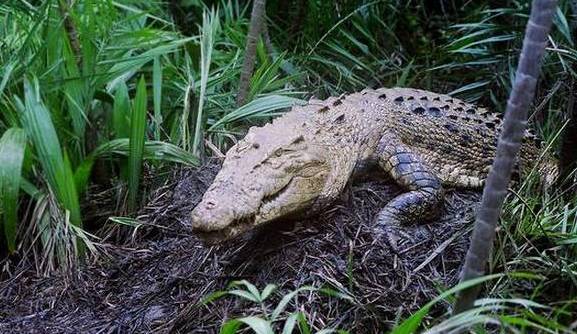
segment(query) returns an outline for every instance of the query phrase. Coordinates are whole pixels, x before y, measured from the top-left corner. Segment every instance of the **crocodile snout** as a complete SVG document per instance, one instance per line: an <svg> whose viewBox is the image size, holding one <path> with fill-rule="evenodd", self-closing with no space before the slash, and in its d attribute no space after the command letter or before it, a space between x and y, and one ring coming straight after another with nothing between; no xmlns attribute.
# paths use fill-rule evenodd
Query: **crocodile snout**
<svg viewBox="0 0 577 334"><path fill-rule="evenodd" d="M246 216L238 216L233 206L228 205L219 205L215 202L210 200L204 200L192 211L191 215L192 231L208 245L218 244L233 238L251 228L254 219L254 215Z"/></svg>
<svg viewBox="0 0 577 334"><path fill-rule="evenodd" d="M232 219L232 213L230 209L226 207L218 207L216 203L212 201L202 201L191 213L192 232L198 232L202 233L219 231L220 230L228 225Z"/></svg>

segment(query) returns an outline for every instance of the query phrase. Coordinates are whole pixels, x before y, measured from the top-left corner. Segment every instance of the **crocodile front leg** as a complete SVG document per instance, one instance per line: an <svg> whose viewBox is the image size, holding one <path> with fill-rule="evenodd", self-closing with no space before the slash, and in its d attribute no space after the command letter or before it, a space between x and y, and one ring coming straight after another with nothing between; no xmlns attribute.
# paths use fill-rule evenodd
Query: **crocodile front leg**
<svg viewBox="0 0 577 334"><path fill-rule="evenodd" d="M394 198L380 211L376 218L376 229L377 239L385 238L394 252L398 252L400 244L415 238L404 231L403 225L433 218L438 215L444 192L440 179L435 175L431 169L422 162L418 155L414 153L405 145L393 135L387 134L381 138L376 151L376 158L380 166L400 185L408 191ZM421 229L412 229L412 233L426 233L424 225Z"/></svg>

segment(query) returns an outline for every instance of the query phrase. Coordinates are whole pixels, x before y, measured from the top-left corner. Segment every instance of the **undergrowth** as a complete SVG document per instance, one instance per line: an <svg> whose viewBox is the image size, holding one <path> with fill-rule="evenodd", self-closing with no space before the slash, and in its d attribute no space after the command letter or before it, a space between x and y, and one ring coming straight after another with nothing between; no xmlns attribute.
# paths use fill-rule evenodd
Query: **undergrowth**
<svg viewBox="0 0 577 334"><path fill-rule="evenodd" d="M250 4L243 1L174 1L169 5L161 2L77 0L67 7L67 1L14 1L0 3L0 207L4 269L23 259L31 259L40 273L76 266L80 257L97 253L104 225L124 220L96 221L85 213L91 187L118 189L114 216L134 217L151 187L143 176L147 173L161 174L177 165L197 166L208 156L224 152L250 125L259 124L311 96L323 97L368 87L407 86L448 93L502 112L509 93L528 10L528 1L405 1L269 1L267 25L272 45L261 39L257 51L257 65L246 106L235 108L235 96L245 42ZM498 274L485 282L485 299L479 300L475 309L455 317L426 318L427 307L398 326L393 333L408 333L419 324L432 333L468 328L483 333L482 324L517 332L569 332L575 330L576 295L577 209L574 188L562 193L553 188L543 192L534 177L512 189L505 208L490 271ZM549 150L556 151L576 77L572 64L577 55L572 34L569 1L560 2L531 119ZM243 325L268 329L298 327L301 333L312 332L297 311L281 320L264 311L248 318L229 320L223 327L223 333L233 333ZM249 282L241 283L246 292L227 292L261 304L275 288L270 285L257 295Z"/></svg>

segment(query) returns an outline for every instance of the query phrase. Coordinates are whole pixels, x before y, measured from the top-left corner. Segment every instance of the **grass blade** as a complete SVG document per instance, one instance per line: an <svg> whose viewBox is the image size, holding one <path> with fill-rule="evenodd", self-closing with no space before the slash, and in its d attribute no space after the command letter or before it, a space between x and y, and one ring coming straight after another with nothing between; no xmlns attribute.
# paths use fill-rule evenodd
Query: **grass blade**
<svg viewBox="0 0 577 334"><path fill-rule="evenodd" d="M138 83L131 120L131 130L130 134L128 175L129 179L128 185L129 199L128 205L129 211L133 211L137 205L139 183L142 165L145 135L146 113L147 99L146 84L143 76Z"/></svg>
<svg viewBox="0 0 577 334"><path fill-rule="evenodd" d="M238 319L233 319L228 321L221 327L220 334L232 334L237 333L240 328L242 324L246 325L252 329L256 334L273 334L274 332L270 323L263 319L256 317L251 316Z"/></svg>
<svg viewBox="0 0 577 334"><path fill-rule="evenodd" d="M192 151L195 156L198 156L200 152L203 135L204 121L204 104L206 96L206 89L208 80L215 35L219 27L218 14L213 11L209 13L204 12L201 40L201 65L200 90L198 104L198 109L196 115L195 127L193 140Z"/></svg>
<svg viewBox="0 0 577 334"><path fill-rule="evenodd" d="M463 282L452 288L442 293L424 306L411 316L404 321L390 332L392 334L398 334L415 333L421 324L424 318L428 313L432 306L441 300L457 292L472 286L483 283L483 282L505 276L502 274L492 274Z"/></svg>
<svg viewBox="0 0 577 334"><path fill-rule="evenodd" d="M305 286L303 286L285 295L278 304L272 313L271 318L273 319L277 319L280 315L286 308L289 302L298 294L304 291L313 291L317 290L313 287Z"/></svg>
<svg viewBox="0 0 577 334"><path fill-rule="evenodd" d="M270 116L270 113L277 110L291 107L298 104L306 104L303 100L286 96L278 95L272 95L255 99L221 118L212 125L207 131L213 131L224 125L245 120L249 117L257 117Z"/></svg>
<svg viewBox="0 0 577 334"><path fill-rule="evenodd" d="M73 225L77 226L81 226L81 218L79 201L74 183L74 179L70 164L65 158L50 114L42 102L39 91L38 81L35 78L31 84L27 79L24 83L25 99L25 109L23 115L23 122L28 135L31 139L43 170L50 186L63 208L70 212L70 220Z"/></svg>
<svg viewBox="0 0 577 334"><path fill-rule="evenodd" d="M129 122L130 118L130 102L128 93L128 89L125 83L123 82L119 84L115 93L113 110L112 119L115 138L129 138L130 128Z"/></svg>
<svg viewBox="0 0 577 334"><path fill-rule="evenodd" d="M144 141L143 160L158 160L172 162L192 166L198 166L199 162L197 158L190 153L175 145L170 143L158 141ZM110 141L103 144L93 151L91 158L99 158L112 157L115 155L126 156L130 156L130 148L129 139L124 138Z"/></svg>
<svg viewBox="0 0 577 334"><path fill-rule="evenodd" d="M58 202L58 210L64 209L64 212L55 212L56 216L67 217L66 221L79 228L82 226L80 206L73 173L67 154L62 149L50 113L42 101L38 81L35 77L31 83L28 79L24 79L24 88L25 106L19 99L15 98L16 103L22 111L22 120L28 136L30 138L50 189ZM84 245L80 239L75 241L72 235L66 234L58 238L58 230L67 227L46 225L47 229L42 232L48 237L43 240L44 251L47 255L49 246L44 241L58 239L60 245L71 245L72 249L68 251L58 252L58 262L65 267L71 258L84 253Z"/></svg>
<svg viewBox="0 0 577 334"><path fill-rule="evenodd" d="M162 124L161 102L162 90L162 68L160 62L160 57L158 56L154 58L153 67L153 93L154 115L154 139L158 142L160 139L160 132Z"/></svg>
<svg viewBox="0 0 577 334"><path fill-rule="evenodd" d="M18 196L20 187L21 173L22 166L26 144L26 137L25 133L22 129L12 128L6 131L0 139L0 211L4 217L3 218L4 231L9 251L12 252L15 250L16 238L16 227L18 218L17 214L18 208ZM2 225L2 220L0 220L0 225Z"/></svg>

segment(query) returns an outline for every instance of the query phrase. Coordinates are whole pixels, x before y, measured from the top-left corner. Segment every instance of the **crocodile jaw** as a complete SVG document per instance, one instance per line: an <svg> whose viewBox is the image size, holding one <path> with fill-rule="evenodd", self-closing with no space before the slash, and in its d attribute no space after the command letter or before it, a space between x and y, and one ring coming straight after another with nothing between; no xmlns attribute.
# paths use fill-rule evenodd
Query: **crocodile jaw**
<svg viewBox="0 0 577 334"><path fill-rule="evenodd" d="M201 201L193 211L191 216L193 232L209 243L215 243L229 239L265 223L282 218L289 218L310 207L325 190L329 176L333 177L338 170L333 167L332 156L328 154L327 143L317 143L314 135L304 136L303 130L307 123L292 121L282 125L277 121L259 128L251 128L246 136L231 148L227 153L221 169ZM294 117L299 118L301 114L295 113Z"/></svg>
<svg viewBox="0 0 577 334"><path fill-rule="evenodd" d="M218 187L210 189L205 194L202 200L192 212L191 217L193 232L208 244L217 244L230 239L264 224L278 219L293 216L312 206L324 188L330 170L323 165L315 169L315 173L291 175L281 179L273 180L274 191L270 191L271 184L260 186L252 187L253 190L269 189L259 195L245 191L241 196L234 187L227 183L227 188Z"/></svg>
<svg viewBox="0 0 577 334"><path fill-rule="evenodd" d="M199 222L200 216L193 211L192 217L194 233L205 243L210 245L222 243L239 235L246 231L251 230L255 226L256 222L255 217L248 217L240 219L232 220L223 228L216 230L205 229L196 227L205 224L203 222Z"/></svg>

